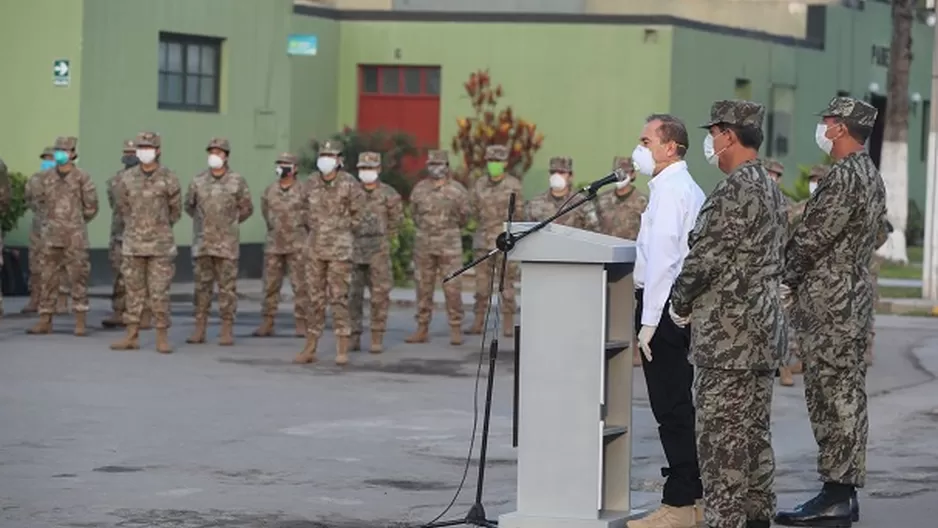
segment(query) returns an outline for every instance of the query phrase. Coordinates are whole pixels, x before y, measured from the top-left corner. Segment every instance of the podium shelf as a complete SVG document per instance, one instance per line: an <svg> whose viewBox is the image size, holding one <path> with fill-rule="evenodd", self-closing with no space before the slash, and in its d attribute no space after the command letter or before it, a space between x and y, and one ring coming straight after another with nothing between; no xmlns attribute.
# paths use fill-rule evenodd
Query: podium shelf
<svg viewBox="0 0 938 528"><path fill-rule="evenodd" d="M605 426L603 429L603 436L604 440L608 442L617 438L627 433L629 428L625 426Z"/></svg>
<svg viewBox="0 0 938 528"><path fill-rule="evenodd" d="M605 355L607 360L611 359L621 352L629 348L631 344L627 341L608 341L605 346Z"/></svg>

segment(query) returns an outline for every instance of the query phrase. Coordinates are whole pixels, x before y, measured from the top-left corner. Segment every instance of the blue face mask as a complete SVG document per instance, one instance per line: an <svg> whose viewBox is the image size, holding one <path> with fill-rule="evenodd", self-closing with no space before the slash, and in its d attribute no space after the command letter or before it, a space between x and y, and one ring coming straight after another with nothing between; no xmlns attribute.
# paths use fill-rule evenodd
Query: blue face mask
<svg viewBox="0 0 938 528"><path fill-rule="evenodd" d="M45 160L45 159L41 161L40 171L45 171L52 168L56 165L55 161L51 160Z"/></svg>
<svg viewBox="0 0 938 528"><path fill-rule="evenodd" d="M69 163L70 157L68 153L62 150L56 150L54 154L54 160L57 165L63 165Z"/></svg>

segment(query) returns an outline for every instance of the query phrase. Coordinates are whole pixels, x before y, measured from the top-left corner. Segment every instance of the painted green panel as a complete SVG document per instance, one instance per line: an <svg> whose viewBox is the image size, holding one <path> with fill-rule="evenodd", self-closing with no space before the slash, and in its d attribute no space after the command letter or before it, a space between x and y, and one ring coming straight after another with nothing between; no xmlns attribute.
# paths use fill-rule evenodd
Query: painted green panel
<svg viewBox="0 0 938 528"><path fill-rule="evenodd" d="M105 182L118 167L121 141L145 129L159 132L163 139L163 162L177 173L184 187L206 166L206 144L215 135L231 139L231 168L247 178L257 208L260 191L275 178L273 170L275 156L290 146L290 64L286 54L287 36L291 30L292 6L291 0L159 0L86 0L83 48L85 72L81 104L81 135L82 165L92 172L103 201ZM160 31L223 38L221 69L221 112L215 113L158 110L157 106L158 86L158 49ZM105 205L91 227L91 242L94 247L106 246L110 215ZM258 212L242 226L242 242L262 242L265 227ZM179 245L191 244L191 220L186 216L175 229Z"/></svg>
<svg viewBox="0 0 938 528"><path fill-rule="evenodd" d="M0 99L0 113L3 125L0 129L0 154L11 170L29 175L39 169L39 155L43 148L52 144L57 135L77 135L79 128L79 108L83 68L81 52L83 2L79 0L3 0L0 12L0 69L4 72L3 95ZM70 85L66 87L53 86L53 63L57 58L70 60ZM21 221L20 228L7 235L6 242L11 245L26 244L31 215Z"/></svg>
<svg viewBox="0 0 938 528"><path fill-rule="evenodd" d="M291 20L292 34L316 35L318 39L318 47L316 56L295 56L289 57L291 72L291 135L290 148L298 154L308 147L310 139L327 137L336 131L334 125L337 121L339 41L339 23L332 20L302 15L294 15Z"/></svg>
<svg viewBox="0 0 938 528"><path fill-rule="evenodd" d="M545 135L544 147L524 181L527 196L546 188L548 158L557 155L574 156L577 181L589 181L609 172L614 155L631 154L645 116L653 112L667 111L670 99L670 80L667 74L671 51L671 29L666 27L647 28L636 26L595 25L386 22L355 22L341 22L341 58L339 77L339 112L336 127L357 124L357 67L361 64L388 64L441 66L441 147L448 148L457 128L456 119L472 112L462 85L473 71L488 68L494 81L503 85L506 95L503 100L524 118L534 122Z"/></svg>

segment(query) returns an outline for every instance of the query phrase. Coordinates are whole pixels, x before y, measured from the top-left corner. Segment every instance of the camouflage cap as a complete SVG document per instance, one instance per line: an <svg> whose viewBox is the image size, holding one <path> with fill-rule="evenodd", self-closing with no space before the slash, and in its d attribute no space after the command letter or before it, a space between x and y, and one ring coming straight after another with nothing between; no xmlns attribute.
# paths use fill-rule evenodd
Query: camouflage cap
<svg viewBox="0 0 938 528"><path fill-rule="evenodd" d="M138 148L143 147L160 148L161 144L161 138L159 134L151 132L142 132L137 135L134 142Z"/></svg>
<svg viewBox="0 0 938 528"><path fill-rule="evenodd" d="M135 144L133 140L128 139L123 141L122 146L122 151L125 152L134 152L136 148Z"/></svg>
<svg viewBox="0 0 938 528"><path fill-rule="evenodd" d="M54 149L59 150L65 150L69 151L77 149L77 138L73 137L58 137L55 141L54 145Z"/></svg>
<svg viewBox="0 0 938 528"><path fill-rule="evenodd" d="M45 147L40 155L40 159L44 158L45 157L50 157L54 156L55 147L49 146Z"/></svg>
<svg viewBox="0 0 938 528"><path fill-rule="evenodd" d="M571 157L552 157L549 161L549 172L565 172L569 173L573 171L573 161Z"/></svg>
<svg viewBox="0 0 938 528"><path fill-rule="evenodd" d="M758 103L742 100L721 100L713 103L710 112L710 120L700 128L707 129L715 125L721 124L734 125L744 127L749 127L762 128L765 111L765 107Z"/></svg>
<svg viewBox="0 0 938 528"><path fill-rule="evenodd" d="M341 155L344 149L344 145L341 141L333 139L329 139L322 143L319 149L319 154L332 155Z"/></svg>
<svg viewBox="0 0 938 528"><path fill-rule="evenodd" d="M827 174L830 170L830 166L824 164L820 164L812 167L809 173L809 179L813 179L820 178Z"/></svg>
<svg viewBox="0 0 938 528"><path fill-rule="evenodd" d="M630 172L634 171L634 166L632 158L628 156L616 156L613 161L612 170L615 170L621 168L625 170Z"/></svg>
<svg viewBox="0 0 938 528"><path fill-rule="evenodd" d="M509 150L507 146L501 145L490 145L486 147L485 154L485 161L507 161L509 157Z"/></svg>
<svg viewBox="0 0 938 528"><path fill-rule="evenodd" d="M428 152L427 165L449 165L448 151L444 150L431 150Z"/></svg>
<svg viewBox="0 0 938 528"><path fill-rule="evenodd" d="M293 153L284 152L279 155L276 160L276 163L280 164L284 164L297 165L297 158Z"/></svg>
<svg viewBox="0 0 938 528"><path fill-rule="evenodd" d="M823 117L834 117L839 118L850 124L868 127L874 126L878 112L876 108L864 101L849 97L839 96L834 98L829 102L828 107L816 115Z"/></svg>
<svg viewBox="0 0 938 528"><path fill-rule="evenodd" d="M777 173L782 174L784 171L784 167L782 163L777 160L772 158L767 158L764 163L766 170Z"/></svg>
<svg viewBox="0 0 938 528"><path fill-rule="evenodd" d="M359 153L357 168L379 168L381 165L381 157L380 153L369 151Z"/></svg>
<svg viewBox="0 0 938 528"><path fill-rule="evenodd" d="M209 142L206 148L206 151L213 149L219 149L227 153L230 153L230 143L228 139L220 137L213 137Z"/></svg>

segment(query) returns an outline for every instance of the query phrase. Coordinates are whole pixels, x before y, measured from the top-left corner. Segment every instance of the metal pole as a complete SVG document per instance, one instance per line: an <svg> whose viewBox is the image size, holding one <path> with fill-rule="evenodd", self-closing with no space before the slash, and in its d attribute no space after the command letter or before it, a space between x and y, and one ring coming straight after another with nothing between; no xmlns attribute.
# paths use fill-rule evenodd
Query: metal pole
<svg viewBox="0 0 938 528"><path fill-rule="evenodd" d="M934 33L929 125L927 170L926 177L926 202L925 225L923 256L923 283L922 294L924 298L938 303L938 183L936 179L938 167L938 22L933 24Z"/></svg>

